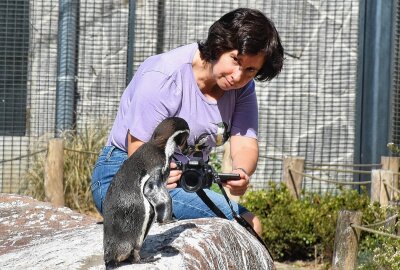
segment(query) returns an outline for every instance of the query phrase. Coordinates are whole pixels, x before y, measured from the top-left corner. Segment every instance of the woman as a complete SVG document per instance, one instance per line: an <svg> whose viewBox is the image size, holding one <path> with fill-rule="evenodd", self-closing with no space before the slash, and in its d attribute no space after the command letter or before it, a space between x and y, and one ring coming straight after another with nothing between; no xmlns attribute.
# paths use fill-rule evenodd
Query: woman
<svg viewBox="0 0 400 270"><path fill-rule="evenodd" d="M239 8L224 15L211 26L206 41L180 47L166 53L153 56L144 61L137 71L122 96L118 112L106 145L99 157L94 169L92 180L92 192L97 209L102 213L102 203L111 180L123 162L141 145L148 140L157 124L167 117L176 116L184 118L190 126L190 135L189 139L190 151L188 156L176 152L174 158L183 162L193 159L202 159L208 162L210 152L213 147L221 145L230 137L233 173L239 173L241 179L228 181L224 184L232 195L243 195L248 188L250 177L255 171L258 158L258 143L257 139L258 121L258 112L254 80L268 81L278 75L283 65L283 50L278 33L273 23L258 10ZM195 193L188 193L177 187L182 171L176 169L176 164L171 162L171 171L167 183L173 203L173 214L178 219L210 217L216 216ZM234 210L248 222L260 236L261 224L258 218L242 206L232 202ZM229 218L233 218L225 198L221 195L210 190L205 190L207 194L220 210Z"/></svg>

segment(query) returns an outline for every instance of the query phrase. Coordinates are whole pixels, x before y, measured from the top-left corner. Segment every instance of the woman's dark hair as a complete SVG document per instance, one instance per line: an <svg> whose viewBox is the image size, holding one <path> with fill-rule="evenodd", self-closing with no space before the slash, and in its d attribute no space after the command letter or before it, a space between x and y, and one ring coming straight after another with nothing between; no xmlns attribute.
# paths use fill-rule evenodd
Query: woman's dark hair
<svg viewBox="0 0 400 270"><path fill-rule="evenodd" d="M282 68L284 59L284 50L281 44L280 38L273 22L269 19L261 12L257 10L245 8L239 8L224 15L209 28L208 36L206 40L198 43L201 58L208 62L216 61L223 53L234 50L238 50L238 53L242 55L255 55L259 53L264 53L265 57L264 64L255 77L256 80L263 81L269 81L279 74Z"/></svg>

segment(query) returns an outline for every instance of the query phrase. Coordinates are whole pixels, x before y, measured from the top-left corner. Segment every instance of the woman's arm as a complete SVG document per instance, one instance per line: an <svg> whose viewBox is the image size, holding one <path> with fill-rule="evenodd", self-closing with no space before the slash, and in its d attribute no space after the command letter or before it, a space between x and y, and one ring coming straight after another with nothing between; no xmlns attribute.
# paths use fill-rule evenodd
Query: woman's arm
<svg viewBox="0 0 400 270"><path fill-rule="evenodd" d="M127 147L128 157L132 155L144 142L141 141L135 137L130 134L128 130L128 143Z"/></svg>
<svg viewBox="0 0 400 270"><path fill-rule="evenodd" d="M259 153L258 142L256 139L243 136L231 136L230 140L231 146L232 169L239 168L243 168L250 177L256 169L258 158Z"/></svg>
<svg viewBox="0 0 400 270"><path fill-rule="evenodd" d="M258 142L256 139L243 136L231 136L230 140L231 148L231 153L233 173L239 173L241 177L241 180L234 180L226 182L225 186L231 190L231 194L236 196L240 196L244 194L248 188L250 177L254 172L256 168L258 159L259 148L258 147Z"/></svg>

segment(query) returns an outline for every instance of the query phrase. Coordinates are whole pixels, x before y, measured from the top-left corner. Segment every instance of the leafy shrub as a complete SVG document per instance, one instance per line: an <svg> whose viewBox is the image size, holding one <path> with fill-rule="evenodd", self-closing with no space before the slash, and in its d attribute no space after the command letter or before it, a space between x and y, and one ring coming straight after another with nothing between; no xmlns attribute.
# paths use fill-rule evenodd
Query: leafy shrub
<svg viewBox="0 0 400 270"><path fill-rule="evenodd" d="M358 210L363 212L363 224L368 224L384 219L384 212L376 205L371 205L369 196L363 188L360 194L357 190L342 189L338 195L327 193L322 195L313 193L302 192L301 199L297 200L293 199L285 185L282 184L270 183L270 190L249 191L243 196L241 201L249 210L257 215L261 220L263 227L263 239L268 244L275 259L282 260L295 260L299 259L306 260L315 258L315 256L322 258L330 262L332 258L337 217L340 210L344 209L357 211ZM366 237L363 233L361 240Z"/></svg>
<svg viewBox="0 0 400 270"><path fill-rule="evenodd" d="M373 249L372 264L369 266L373 269L385 269L389 270L394 269L400 269L400 240L386 237L380 237L379 241L374 250Z"/></svg>
<svg viewBox="0 0 400 270"><path fill-rule="evenodd" d="M359 246L359 254L358 259L359 265L358 269L365 270L381 269L383 270L400 269L400 241L397 239L366 232L361 232L362 239ZM394 221L391 226L383 225L376 228L372 226L372 229L388 233L389 234L394 234L399 231L400 227L399 221L395 219L391 219ZM386 218L394 215L400 209L392 208L386 208ZM385 216L383 216L379 219L385 220Z"/></svg>

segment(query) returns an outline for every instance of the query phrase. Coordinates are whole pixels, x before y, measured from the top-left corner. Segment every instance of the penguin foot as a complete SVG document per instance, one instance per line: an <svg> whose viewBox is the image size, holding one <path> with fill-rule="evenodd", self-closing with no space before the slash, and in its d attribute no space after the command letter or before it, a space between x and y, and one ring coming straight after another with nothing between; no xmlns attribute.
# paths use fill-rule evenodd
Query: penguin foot
<svg viewBox="0 0 400 270"><path fill-rule="evenodd" d="M107 270L112 270L118 268L118 264L113 261L109 262L107 262L105 263L106 269Z"/></svg>
<svg viewBox="0 0 400 270"><path fill-rule="evenodd" d="M152 263L158 261L160 258L161 260L161 257L151 256L145 258L141 258L140 263Z"/></svg>
<svg viewBox="0 0 400 270"><path fill-rule="evenodd" d="M135 264L152 263L157 261L162 257L149 256L145 258L139 257L138 259L137 257L135 258L132 256L131 255L128 259L128 260L131 264Z"/></svg>
<svg viewBox="0 0 400 270"><path fill-rule="evenodd" d="M119 263L104 264L106 265L106 270L114 270L119 268L123 266L135 264L129 260L127 260ZM141 263L139 262L134 262L137 263Z"/></svg>

